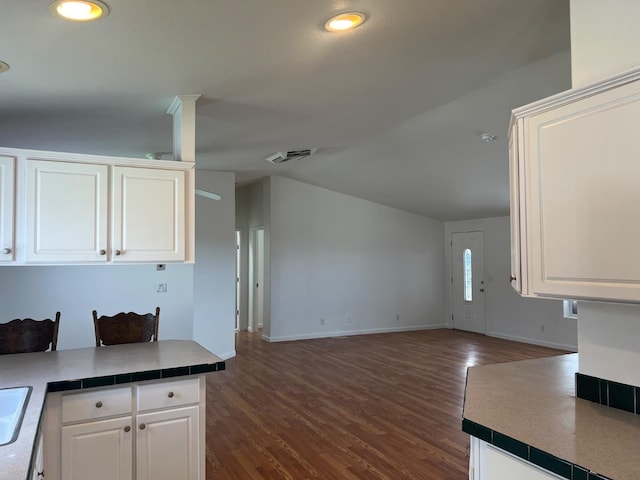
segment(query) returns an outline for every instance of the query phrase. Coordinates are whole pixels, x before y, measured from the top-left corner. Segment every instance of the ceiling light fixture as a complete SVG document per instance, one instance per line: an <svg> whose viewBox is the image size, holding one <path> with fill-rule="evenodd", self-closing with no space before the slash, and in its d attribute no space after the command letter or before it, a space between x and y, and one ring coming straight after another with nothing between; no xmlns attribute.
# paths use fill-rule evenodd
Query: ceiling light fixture
<svg viewBox="0 0 640 480"><path fill-rule="evenodd" d="M100 1L96 0L58 0L50 5L50 10L59 16L67 20L78 21L86 21L95 20L103 16L108 15L109 11L107 5Z"/></svg>
<svg viewBox="0 0 640 480"><path fill-rule="evenodd" d="M480 136L481 140L485 141L483 142L489 143L493 141L497 138L495 135L488 133L482 133Z"/></svg>
<svg viewBox="0 0 640 480"><path fill-rule="evenodd" d="M366 15L359 12L349 12L347 13L339 14L327 20L324 25L325 29L330 32L336 32L349 30L357 27L366 21Z"/></svg>

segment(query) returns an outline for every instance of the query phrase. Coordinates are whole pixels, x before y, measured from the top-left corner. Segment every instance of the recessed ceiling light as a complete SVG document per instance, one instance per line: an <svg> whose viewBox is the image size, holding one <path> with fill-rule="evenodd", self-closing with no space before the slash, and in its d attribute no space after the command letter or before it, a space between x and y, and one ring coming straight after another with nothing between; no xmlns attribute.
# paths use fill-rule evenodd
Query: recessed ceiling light
<svg viewBox="0 0 640 480"><path fill-rule="evenodd" d="M358 12L349 12L334 16L326 21L324 27L328 32L336 32L348 30L355 28L363 23L366 19L365 14Z"/></svg>
<svg viewBox="0 0 640 480"><path fill-rule="evenodd" d="M97 19L103 16L108 15L109 11L107 5L100 1L96 0L58 0L50 5L50 10L59 16L65 19L75 21L88 21Z"/></svg>
<svg viewBox="0 0 640 480"><path fill-rule="evenodd" d="M7 71L10 67L6 62L0 61L0 73L3 73Z"/></svg>

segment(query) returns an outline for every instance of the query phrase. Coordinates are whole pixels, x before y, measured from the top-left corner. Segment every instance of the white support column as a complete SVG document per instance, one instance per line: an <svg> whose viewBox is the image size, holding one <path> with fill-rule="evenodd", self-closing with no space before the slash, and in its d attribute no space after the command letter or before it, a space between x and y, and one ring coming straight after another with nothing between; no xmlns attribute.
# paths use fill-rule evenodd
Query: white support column
<svg viewBox="0 0 640 480"><path fill-rule="evenodd" d="M189 162L195 164L195 135L196 102L200 95L177 95L166 113L173 115L173 158L177 161ZM191 263L195 262L195 165L194 169L187 171L185 180L186 198L186 244L186 261Z"/></svg>

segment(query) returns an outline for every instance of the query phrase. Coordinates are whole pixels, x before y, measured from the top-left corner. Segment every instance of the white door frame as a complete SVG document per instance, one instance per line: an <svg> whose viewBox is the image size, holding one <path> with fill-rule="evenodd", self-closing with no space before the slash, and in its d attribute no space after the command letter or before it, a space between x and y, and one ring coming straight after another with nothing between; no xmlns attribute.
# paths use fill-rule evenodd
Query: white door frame
<svg viewBox="0 0 640 480"><path fill-rule="evenodd" d="M262 270L264 273L264 241L262 244L262 252L258 252L258 232L262 231L264 235L264 226L251 227L249 242L249 279L248 298L249 302L248 313L248 332L255 332L262 325L261 318L257 319L258 313L264 309L264 294L262 297L262 305L258 305L258 299L256 293L256 284L258 281L258 275L260 267L258 263L260 260L262 263ZM264 292L264 277L259 288Z"/></svg>
<svg viewBox="0 0 640 480"><path fill-rule="evenodd" d="M458 318L458 328L479 333L486 334L487 328L485 305L485 293L486 287L484 275L485 265L484 231L474 230L473 231L455 232L451 232L449 241L450 247L450 273L451 277L450 290L451 294L450 301L452 328L456 328L456 313L460 318L460 312L457 312L456 305L456 293L461 293L456 291L456 281L462 281L462 273L457 271L456 264L457 259L456 254L455 237L464 242L468 242L470 246L474 241L479 242L478 250L472 259L473 271L471 292L474 302L466 307L473 308L472 315L472 321L465 324L464 319ZM478 263L474 259L480 259ZM457 279L456 275L461 275ZM468 238L464 239L465 234Z"/></svg>

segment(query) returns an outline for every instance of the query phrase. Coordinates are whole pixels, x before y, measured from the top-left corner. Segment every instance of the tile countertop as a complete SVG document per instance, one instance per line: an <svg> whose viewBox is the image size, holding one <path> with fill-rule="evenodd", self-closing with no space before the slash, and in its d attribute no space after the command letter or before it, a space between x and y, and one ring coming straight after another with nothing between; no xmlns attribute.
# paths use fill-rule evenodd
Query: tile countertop
<svg viewBox="0 0 640 480"><path fill-rule="evenodd" d="M575 397L575 374L578 370L578 353L547 358L473 367L468 369L463 416L463 430L468 431L477 428L479 433L489 431L492 439L498 437L503 443L505 435L518 442L507 439L508 443L526 447L527 453L536 449L557 458L552 460L568 464L570 475L565 478L581 478L586 469L615 480L637 480L640 476L640 416Z"/></svg>
<svg viewBox="0 0 640 480"><path fill-rule="evenodd" d="M0 447L0 480L26 480L28 476L35 441L47 391L75 389L96 385L96 381L103 385L128 382L142 379L165 378L225 369L225 363L195 342L187 340L166 340L156 342L84 348L52 352L0 355L0 388L23 386L33 387L17 440L10 444Z"/></svg>

